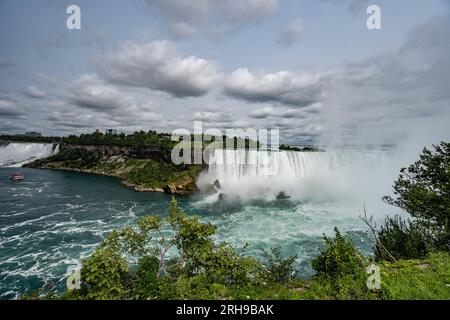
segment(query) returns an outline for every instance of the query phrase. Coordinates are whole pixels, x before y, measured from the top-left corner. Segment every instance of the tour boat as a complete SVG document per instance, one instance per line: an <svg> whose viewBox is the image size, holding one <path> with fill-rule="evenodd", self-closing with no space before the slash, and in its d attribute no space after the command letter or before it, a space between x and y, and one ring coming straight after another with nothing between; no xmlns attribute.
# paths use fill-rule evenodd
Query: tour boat
<svg viewBox="0 0 450 320"><path fill-rule="evenodd" d="M21 173L13 173L10 177L11 180L16 181L20 181L25 180L25 178L23 174Z"/></svg>

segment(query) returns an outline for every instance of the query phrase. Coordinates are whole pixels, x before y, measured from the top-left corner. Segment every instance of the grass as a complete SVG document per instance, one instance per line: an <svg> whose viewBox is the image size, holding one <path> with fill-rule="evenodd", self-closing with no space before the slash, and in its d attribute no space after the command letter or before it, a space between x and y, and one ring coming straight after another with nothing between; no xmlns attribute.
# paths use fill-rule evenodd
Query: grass
<svg viewBox="0 0 450 320"><path fill-rule="evenodd" d="M346 283L347 280L343 279L326 280L315 277L308 280L298 280L289 285L275 285L256 287L229 289L224 291L225 298L229 299L260 300L270 299L281 300L325 300L350 299L415 300L446 300L450 299L450 255L446 253L431 253L428 258L421 260L401 260L394 263L384 262L380 264L381 270L381 290L362 294L358 296L347 297L341 293L337 295L332 285L339 281L342 287L353 284L351 281ZM361 288L366 284L359 284Z"/></svg>
<svg viewBox="0 0 450 320"><path fill-rule="evenodd" d="M443 253L435 253L429 255L428 259L420 260L401 260L395 263L385 263L381 266L382 270L382 286L385 292L386 298L393 299L443 299L447 300L450 299L450 258L449 254Z"/></svg>

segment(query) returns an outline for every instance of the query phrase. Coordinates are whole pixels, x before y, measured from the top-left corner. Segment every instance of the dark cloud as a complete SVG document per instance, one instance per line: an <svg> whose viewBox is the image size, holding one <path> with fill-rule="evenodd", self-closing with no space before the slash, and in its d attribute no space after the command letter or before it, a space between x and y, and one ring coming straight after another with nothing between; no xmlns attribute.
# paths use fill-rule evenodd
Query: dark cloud
<svg viewBox="0 0 450 320"><path fill-rule="evenodd" d="M6 133L4 134L15 133L23 133L26 129L27 131L27 126L15 120L11 120L5 119L0 118L0 133Z"/></svg>
<svg viewBox="0 0 450 320"><path fill-rule="evenodd" d="M20 118L24 116L25 115L25 111L14 102L13 101L5 100L0 100L0 117L3 118Z"/></svg>
<svg viewBox="0 0 450 320"><path fill-rule="evenodd" d="M68 97L70 102L80 107L96 110L109 110L121 108L123 106L123 95L116 87L108 84L101 80L100 81L96 75L83 75L82 77L75 81L69 89Z"/></svg>

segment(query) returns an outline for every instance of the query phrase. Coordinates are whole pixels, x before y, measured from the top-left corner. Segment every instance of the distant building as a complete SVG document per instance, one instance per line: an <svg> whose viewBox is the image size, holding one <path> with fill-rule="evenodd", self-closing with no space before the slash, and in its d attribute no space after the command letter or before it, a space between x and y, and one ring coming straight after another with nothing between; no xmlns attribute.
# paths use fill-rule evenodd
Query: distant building
<svg viewBox="0 0 450 320"><path fill-rule="evenodd" d="M26 131L25 136L32 137L40 137L43 135L39 132L30 131L32 132L27 132Z"/></svg>
<svg viewBox="0 0 450 320"><path fill-rule="evenodd" d="M113 135L117 134L117 130L115 129L106 129L105 134L108 135Z"/></svg>

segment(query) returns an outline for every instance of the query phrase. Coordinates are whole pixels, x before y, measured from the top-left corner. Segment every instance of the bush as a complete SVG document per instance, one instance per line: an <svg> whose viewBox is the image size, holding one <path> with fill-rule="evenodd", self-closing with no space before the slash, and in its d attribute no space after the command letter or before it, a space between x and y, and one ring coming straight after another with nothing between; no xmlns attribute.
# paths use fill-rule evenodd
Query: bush
<svg viewBox="0 0 450 320"><path fill-rule="evenodd" d="M294 266L295 260L299 257L295 256L291 256L287 258L283 258L281 252L281 248L278 246L268 250L263 250L263 254L267 262L266 262L265 266L267 274L266 276L266 280L271 283L289 283L293 281L297 277L297 273Z"/></svg>
<svg viewBox="0 0 450 320"><path fill-rule="evenodd" d="M325 246L318 256L312 262L312 266L316 273L316 282L321 289L322 287L324 291L322 294L339 299L363 299L374 295L368 290L366 285L367 275L365 271L366 262L363 256L350 240L345 237L335 227L335 238L331 239L325 236L324 237Z"/></svg>
<svg viewBox="0 0 450 320"><path fill-rule="evenodd" d="M378 233L378 240L374 250L376 260L392 260L392 257L396 259L417 259L426 257L431 243L425 239L427 239L426 231L419 224L409 221L404 221L398 216L392 217L387 217L384 224ZM385 251L387 250L390 255Z"/></svg>
<svg viewBox="0 0 450 320"><path fill-rule="evenodd" d="M320 253L312 262L312 268L316 271L317 275L331 277L336 279L344 276L353 275L359 275L364 272L366 264L364 258L359 251L353 244L350 239L344 237L336 227L335 230L335 239L330 239L324 235L325 248Z"/></svg>

